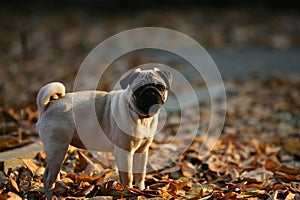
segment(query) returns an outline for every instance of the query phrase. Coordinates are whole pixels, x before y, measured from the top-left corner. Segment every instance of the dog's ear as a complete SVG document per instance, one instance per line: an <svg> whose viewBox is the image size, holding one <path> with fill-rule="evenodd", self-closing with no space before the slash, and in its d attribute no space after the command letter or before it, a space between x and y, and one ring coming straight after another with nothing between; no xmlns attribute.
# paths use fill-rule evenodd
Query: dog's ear
<svg viewBox="0 0 300 200"><path fill-rule="evenodd" d="M161 71L160 69L156 68L153 69L162 77L162 78L166 84L168 89L170 89L170 88L172 81L173 78L171 73L167 71Z"/></svg>
<svg viewBox="0 0 300 200"><path fill-rule="evenodd" d="M121 80L120 79L120 84L122 89L126 89L128 85L130 85L133 81L139 74L142 71L140 70L142 69L139 68L135 69L135 70L131 72L127 75Z"/></svg>

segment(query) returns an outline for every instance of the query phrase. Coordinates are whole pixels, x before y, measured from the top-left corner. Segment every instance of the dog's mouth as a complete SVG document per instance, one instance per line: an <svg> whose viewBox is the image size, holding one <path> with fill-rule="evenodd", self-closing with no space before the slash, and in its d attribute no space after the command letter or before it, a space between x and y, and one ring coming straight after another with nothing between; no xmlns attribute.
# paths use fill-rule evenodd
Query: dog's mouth
<svg viewBox="0 0 300 200"><path fill-rule="evenodd" d="M159 110L164 104L165 103L163 97L166 88L164 85L158 84L147 84L136 89L133 93L133 99L135 106L137 109L138 114L143 117L150 117L156 114Z"/></svg>

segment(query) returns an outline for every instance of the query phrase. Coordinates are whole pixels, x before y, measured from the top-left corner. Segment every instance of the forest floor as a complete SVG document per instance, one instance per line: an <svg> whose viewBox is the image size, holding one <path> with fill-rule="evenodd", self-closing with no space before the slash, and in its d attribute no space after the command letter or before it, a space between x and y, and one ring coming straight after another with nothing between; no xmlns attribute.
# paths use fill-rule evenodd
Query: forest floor
<svg viewBox="0 0 300 200"><path fill-rule="evenodd" d="M180 121L178 112L169 113L166 124L151 146L148 167L149 172L146 178L146 190L128 189L119 184L113 158L108 154L103 154L74 148L70 148L60 173L62 182L57 182L53 193L61 199L92 197L119 198L131 198L196 199L200 198L207 199L298 199L300 191L300 103L300 82L298 78L293 76L272 76L265 78L255 78L244 81L228 81L224 83L234 89L227 96L227 112L224 128L213 149L204 158L200 153L200 148L204 141L204 133L196 135L188 128L193 122L192 118L186 125L186 135L179 137L175 137ZM45 154L41 151L32 159L23 159L24 166L0 172L0 186L1 200L9 197L16 198L39 199L43 197L42 184L42 176L45 165ZM20 113L12 109L2 111L1 129L2 133L0 140L1 152L28 144L37 140L37 134L34 128L38 113L29 106L23 109L21 118ZM200 104L201 125L203 133L208 126L211 112L209 100ZM192 136L193 142L182 152L182 148Z"/></svg>

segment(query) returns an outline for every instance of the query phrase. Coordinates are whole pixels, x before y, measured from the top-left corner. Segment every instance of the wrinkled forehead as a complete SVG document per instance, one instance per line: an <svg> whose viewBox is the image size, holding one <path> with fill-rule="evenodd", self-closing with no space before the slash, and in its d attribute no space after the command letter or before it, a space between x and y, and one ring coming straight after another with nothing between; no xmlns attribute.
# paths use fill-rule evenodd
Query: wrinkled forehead
<svg viewBox="0 0 300 200"><path fill-rule="evenodd" d="M156 71L150 70L142 70L144 71L140 71L138 77L135 79L134 84L135 85L139 86L138 87L148 84L159 84L166 85L166 84L163 79Z"/></svg>

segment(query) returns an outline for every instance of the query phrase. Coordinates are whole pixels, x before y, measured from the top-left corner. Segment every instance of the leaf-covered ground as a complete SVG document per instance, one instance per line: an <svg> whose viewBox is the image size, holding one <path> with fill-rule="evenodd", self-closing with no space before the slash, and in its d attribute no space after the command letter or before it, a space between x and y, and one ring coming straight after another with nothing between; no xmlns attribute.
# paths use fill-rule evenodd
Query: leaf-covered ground
<svg viewBox="0 0 300 200"><path fill-rule="evenodd" d="M300 199L300 80L295 76L271 76L266 78L255 78L247 80L236 80L226 81L227 88L232 88L228 94L226 122L223 131L212 151L205 157L200 156L200 148L203 143L205 133L201 133L193 139L192 143L187 150L181 153L181 148L189 137L193 137L193 133L189 132L188 123L185 136L169 142L174 136L178 127L178 113L174 112L169 114L165 127L152 145L148 168L149 172L146 179L146 190L126 189L118 181L118 177L111 154L106 154L81 150L71 147L68 152L60 174L60 181L55 184L54 194L60 199L120 199L124 198L135 199L240 199ZM23 159L25 166L8 170L8 173L0 172L0 199L40 199L44 197L42 186L42 176L45 165L45 153L39 152L34 159ZM20 111L1 109L1 129L2 133L0 140L2 151L25 145L36 139L37 134L34 128L34 123L38 114L33 106L29 106ZM204 127L208 125L210 117L210 105L208 101L200 104L201 117L199 126Z"/></svg>

